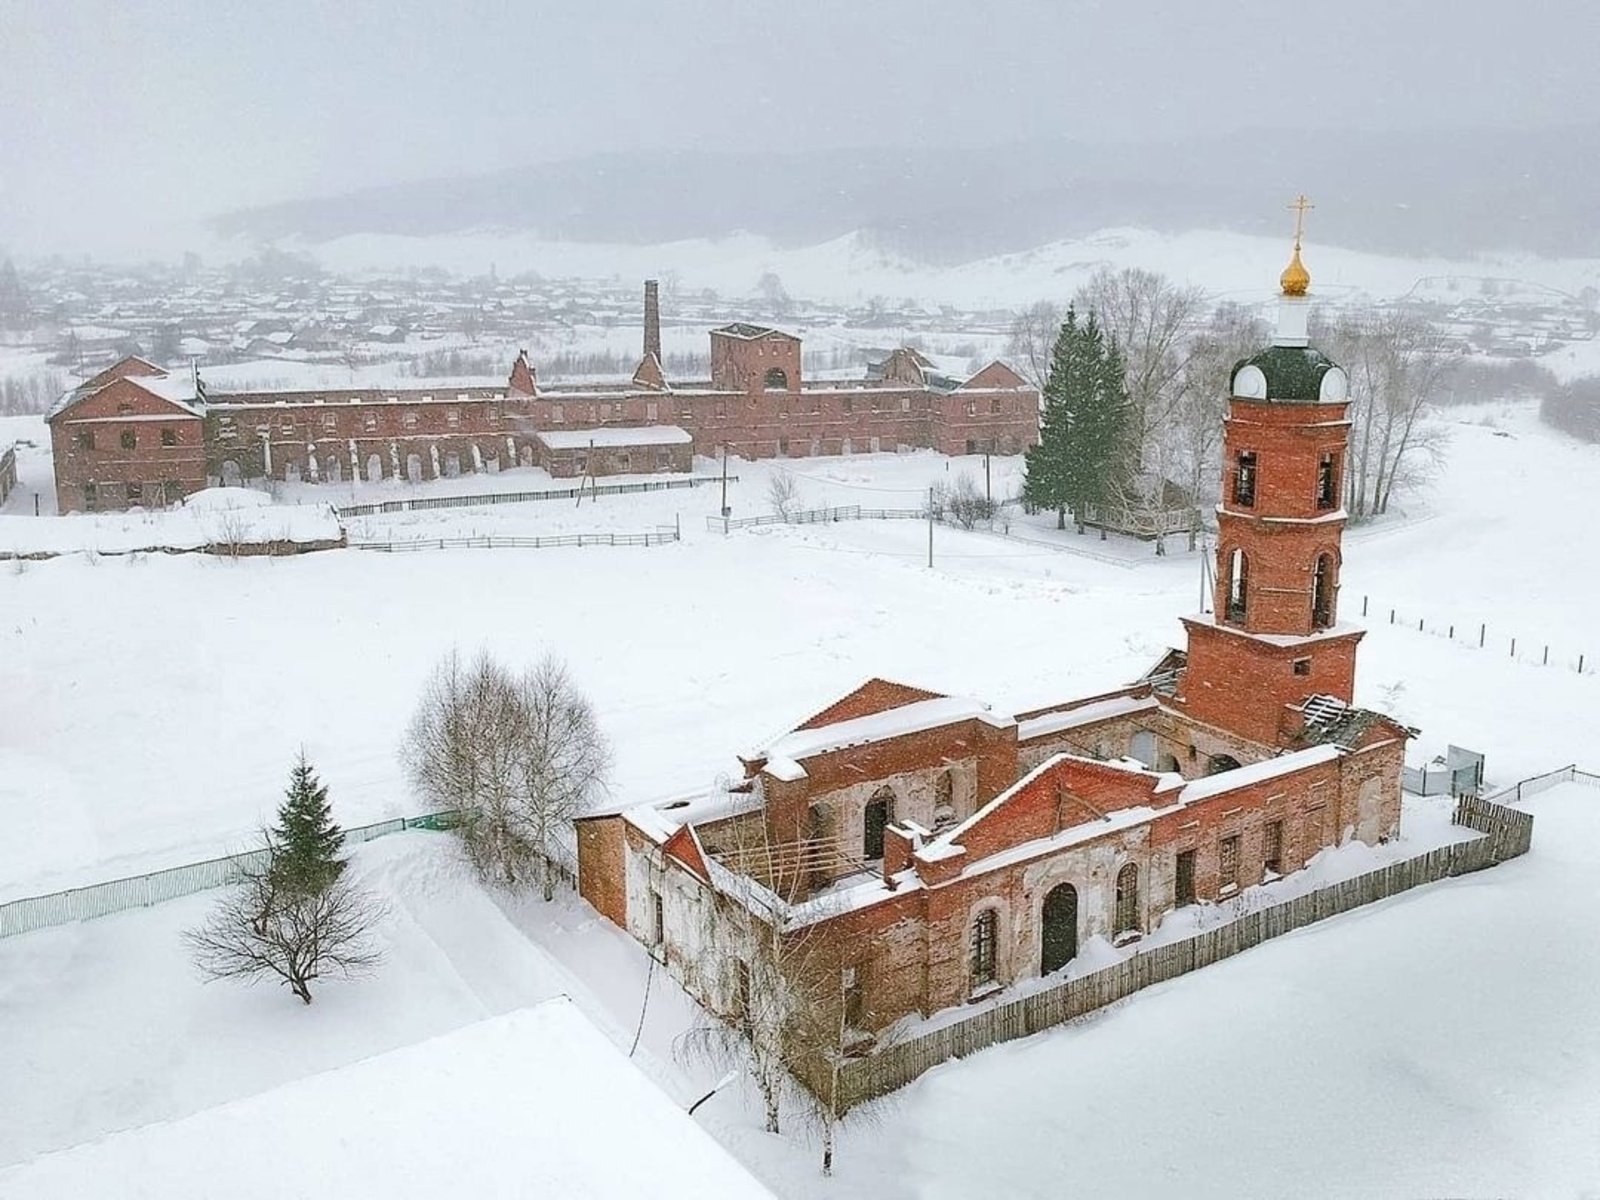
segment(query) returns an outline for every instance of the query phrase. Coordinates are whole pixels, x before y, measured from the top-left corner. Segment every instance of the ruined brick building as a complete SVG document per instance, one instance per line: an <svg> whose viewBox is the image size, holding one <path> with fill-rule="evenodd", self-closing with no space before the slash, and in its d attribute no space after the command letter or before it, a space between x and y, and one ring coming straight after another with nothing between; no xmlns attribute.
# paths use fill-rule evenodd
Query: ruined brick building
<svg viewBox="0 0 1600 1200"><path fill-rule="evenodd" d="M60 512L169 504L209 484L235 485L250 479L329 482L394 478L425 479L535 465L558 477L690 471L694 455L815 456L929 448L946 453L1022 453L1038 439L1038 392L998 361L963 382L943 377L914 349L896 349L867 379L812 382L802 379L800 338L773 328L737 323L710 331L711 379L670 382L663 373L657 288L646 283L644 353L630 382L544 387L526 353L519 355L504 386L473 384L224 393L207 387L198 371L170 372L139 358L126 359L63 395L49 415Z"/></svg>
<svg viewBox="0 0 1600 1200"><path fill-rule="evenodd" d="M822 936L838 955L843 1022L863 1040L908 1016L926 1015L1065 968L1092 937L1116 944L1142 936L1177 907L1216 900L1301 868L1318 852L1353 838L1373 845L1398 833L1405 726L1352 704L1358 629L1338 621L1347 397L1346 373L1306 343L1306 278L1296 239L1274 344L1233 369L1225 428L1226 481L1220 506L1214 613L1186 617L1187 650L1173 650L1129 687L1009 717L981 703L874 679L782 735L743 754L743 778L714 794L593 814L578 822L579 888L600 912L646 944L715 1012L739 1013L747 978L737 960L709 961L706 915L732 896L795 938Z"/></svg>

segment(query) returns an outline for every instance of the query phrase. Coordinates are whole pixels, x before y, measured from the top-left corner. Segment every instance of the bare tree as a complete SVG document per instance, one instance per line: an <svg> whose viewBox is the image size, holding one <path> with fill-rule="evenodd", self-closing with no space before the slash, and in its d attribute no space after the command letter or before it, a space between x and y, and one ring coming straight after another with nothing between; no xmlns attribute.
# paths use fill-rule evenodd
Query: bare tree
<svg viewBox="0 0 1600 1200"><path fill-rule="evenodd" d="M321 891L285 887L271 865L274 856L269 848L267 866L245 870L242 880L230 889L201 926L182 935L197 968L209 979L234 979L250 982L275 978L305 1004L312 1003L311 983L327 975L359 976L375 968L382 956L372 936L374 927L386 916L385 908L342 873Z"/></svg>
<svg viewBox="0 0 1600 1200"><path fill-rule="evenodd" d="M1153 433L1163 428L1182 401L1188 335L1205 311L1205 296L1199 288L1178 286L1159 273L1132 268L1116 271L1103 266L1074 294L1075 309L1094 313L1106 334L1114 340L1123 357L1128 395L1133 414L1131 445L1142 460Z"/></svg>
<svg viewBox="0 0 1600 1200"><path fill-rule="evenodd" d="M1020 312L1013 320L1004 351L1005 359L1033 386L1042 392L1049 375L1053 350L1065 314L1060 306L1050 301L1038 301Z"/></svg>
<svg viewBox="0 0 1600 1200"><path fill-rule="evenodd" d="M560 661L548 655L531 670L515 676L483 653L466 666L454 650L441 662L428 682L408 730L401 754L414 789L435 804L459 812L458 831L469 859L481 877L513 890L529 886L537 875L546 901L553 898L563 832L605 787L611 753L591 704L578 690Z"/></svg>
<svg viewBox="0 0 1600 1200"><path fill-rule="evenodd" d="M1182 400L1159 440L1166 446L1165 458L1173 477L1187 492L1192 507L1188 531L1188 550L1195 550L1203 519L1202 504L1219 491L1221 450L1233 365L1266 344L1269 336L1264 322L1251 308L1229 302L1218 305L1191 337L1186 350L1182 386Z"/></svg>
<svg viewBox="0 0 1600 1200"><path fill-rule="evenodd" d="M979 523L991 521L1001 506L981 491L971 473L963 472L950 485L940 484L934 488L933 501L938 519L948 519L966 530L973 530Z"/></svg>
<svg viewBox="0 0 1600 1200"><path fill-rule="evenodd" d="M572 820L586 810L604 789L611 764L611 752L592 705L577 688L562 662L548 654L530 671L520 676L518 687L523 728L517 760L521 781L520 814L542 865L543 899L553 900L559 834L571 828Z"/></svg>
<svg viewBox="0 0 1600 1200"><path fill-rule="evenodd" d="M791 472L779 470L774 472L770 478L766 496L768 504L773 514L785 522L790 520L800 506L800 495L797 482Z"/></svg>
<svg viewBox="0 0 1600 1200"><path fill-rule="evenodd" d="M1346 507L1355 520L1385 513L1396 486L1404 487L1420 482L1439 461L1445 434L1423 420L1454 363L1440 329L1421 314L1398 309L1352 308L1340 310L1331 320L1313 320L1312 338L1349 374L1351 431L1345 475Z"/></svg>
<svg viewBox="0 0 1600 1200"><path fill-rule="evenodd" d="M719 859L713 869L711 902L698 908L703 925L697 940L702 956L693 966L701 991L720 998L713 1006L717 1015L686 1035L689 1053L719 1064L747 1065L764 1102L767 1132L779 1133L784 1098L793 1099L822 1136L824 1173L831 1173L836 1126L844 1111L838 1078L849 1034L846 944L826 927L827 903L794 904L810 885L813 873L803 867L817 851L813 844L782 846L769 842L764 819L735 821L721 832L717 850L729 865Z"/></svg>

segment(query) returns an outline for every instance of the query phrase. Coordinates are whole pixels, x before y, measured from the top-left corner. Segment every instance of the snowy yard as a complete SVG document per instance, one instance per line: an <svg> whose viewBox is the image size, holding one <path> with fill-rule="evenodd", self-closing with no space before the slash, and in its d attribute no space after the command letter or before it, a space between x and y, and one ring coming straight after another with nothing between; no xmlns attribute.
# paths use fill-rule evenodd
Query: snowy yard
<svg viewBox="0 0 1600 1200"><path fill-rule="evenodd" d="M925 525L909 520L708 533L716 486L691 491L383 516L362 531L377 538L645 529L682 517L684 542L663 547L434 552L394 557L345 550L279 560L67 558L0 569L0 822L0 901L239 849L279 801L290 759L304 745L347 826L414 811L394 754L424 675L449 647L488 648L515 665L555 648L596 703L617 750L616 793L631 800L705 786L743 750L875 674L1021 709L1125 683L1175 641L1201 590L1198 555L1053 531L1049 516L1015 524L1010 538L938 528L930 571ZM1138 997L1085 1022L941 1068L847 1127L835 1184L817 1179L806 1145L763 1135L748 1095L730 1088L696 1116L770 1186L785 1196L1143 1195L1179 1187L1193 1194L1552 1194L1600 1182L1600 1036L1585 1007L1600 981L1600 955L1588 930L1600 844L1600 792L1570 786L1528 802L1538 821L1529 857L1305 930ZM198 984L176 939L206 909L206 897L0 941L0 1164L229 1102L566 993L626 1052L644 988L643 953L575 903L502 907L453 872L444 838L410 833L360 848L357 866L392 903L388 962L376 980L328 986L308 1011L277 992ZM1573 760L1594 768L1600 676L1575 673L1560 655L1600 657L1589 592L1600 453L1542 430L1525 405L1455 413L1445 472L1409 513L1349 534L1342 602L1347 619L1371 596L1356 699L1421 726L1427 755L1451 741L1487 752L1490 779L1507 782ZM930 483L983 465L919 454L789 462L806 503L914 508ZM681 1105L703 1092L717 1072L675 1063L671 1049L693 1009L658 977L635 1061ZM770 463L739 464L735 515L761 512ZM1476 621L1534 647L1476 646ZM1013 490L1021 464L994 460L996 491ZM536 473L513 472L499 482L520 491Z"/></svg>

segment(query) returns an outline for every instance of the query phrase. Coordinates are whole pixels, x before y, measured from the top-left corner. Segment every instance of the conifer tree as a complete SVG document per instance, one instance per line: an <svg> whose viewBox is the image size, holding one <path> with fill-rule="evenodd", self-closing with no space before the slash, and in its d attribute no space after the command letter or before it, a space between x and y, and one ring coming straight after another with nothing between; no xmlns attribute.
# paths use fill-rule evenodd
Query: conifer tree
<svg viewBox="0 0 1600 1200"><path fill-rule="evenodd" d="M289 892L304 895L315 895L326 891L346 865L338 856L344 840L343 831L332 821L326 786L320 783L313 768L302 750L293 768L285 802L278 810L278 823L270 832L269 839L273 851L270 872L273 883Z"/></svg>
<svg viewBox="0 0 1600 1200"><path fill-rule="evenodd" d="M1122 355L1114 340L1107 341L1092 312L1081 330L1084 342L1084 387L1070 395L1071 434L1067 441L1065 475L1067 499L1082 534L1087 509L1105 509L1118 493L1128 471L1131 414ZM1105 512L1101 513L1101 538L1105 539Z"/></svg>
<svg viewBox="0 0 1600 1200"><path fill-rule="evenodd" d="M1059 528L1065 526L1065 511L1072 510L1081 534L1089 508L1103 505L1114 494L1124 463L1128 422L1128 405L1121 357L1114 344L1109 347L1093 313L1081 324L1070 306L1053 347L1049 374L1043 390L1044 407L1039 444L1028 451L1023 497L1035 508L1056 508Z"/></svg>
<svg viewBox="0 0 1600 1200"><path fill-rule="evenodd" d="M1082 386L1085 365L1082 361L1083 341L1074 311L1070 307L1053 344L1048 374L1042 391L1043 403L1039 443L1027 450L1023 498L1032 509L1056 509L1059 528L1065 528L1065 513L1070 504L1067 481L1068 441L1071 435L1072 416L1069 395L1074 388Z"/></svg>

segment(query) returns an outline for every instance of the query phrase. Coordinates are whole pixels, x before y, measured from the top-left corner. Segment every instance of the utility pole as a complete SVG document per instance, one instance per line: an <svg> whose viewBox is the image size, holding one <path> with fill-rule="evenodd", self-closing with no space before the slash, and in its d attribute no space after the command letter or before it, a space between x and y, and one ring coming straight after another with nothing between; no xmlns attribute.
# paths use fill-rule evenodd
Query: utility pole
<svg viewBox="0 0 1600 1200"><path fill-rule="evenodd" d="M725 521L731 515L727 502L727 444L724 440L721 447L722 453L721 488L721 514Z"/></svg>
<svg viewBox="0 0 1600 1200"><path fill-rule="evenodd" d="M933 565L934 524L935 518L935 488L931 485L929 489L928 512L928 567L932 569Z"/></svg>

